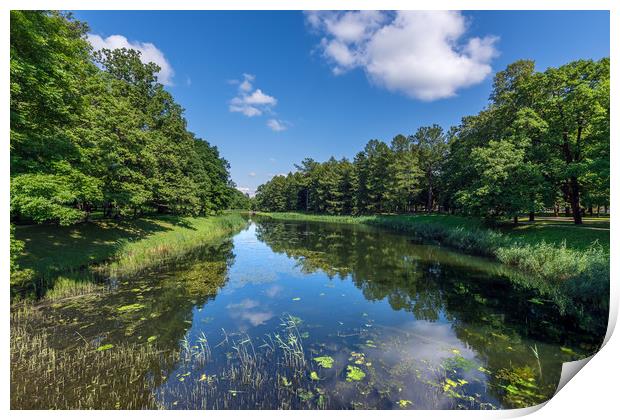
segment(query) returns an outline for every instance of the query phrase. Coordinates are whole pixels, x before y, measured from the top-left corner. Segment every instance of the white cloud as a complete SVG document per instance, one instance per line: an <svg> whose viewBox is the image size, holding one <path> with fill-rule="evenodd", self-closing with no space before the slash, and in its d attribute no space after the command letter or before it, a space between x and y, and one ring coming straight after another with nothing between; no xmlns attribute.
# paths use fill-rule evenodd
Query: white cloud
<svg viewBox="0 0 620 420"><path fill-rule="evenodd" d="M251 177L255 177L256 175L256 173L254 172L250 172L247 174Z"/></svg>
<svg viewBox="0 0 620 420"><path fill-rule="evenodd" d="M141 62L146 63L153 62L159 66L160 70L157 75L160 83L169 86L173 84L172 79L174 75L174 70L162 52L153 43L136 41L132 42L122 35L112 35L105 38L95 34L88 34L87 38L89 42L95 50L106 49L117 49L124 48L138 50L141 54Z"/></svg>
<svg viewBox="0 0 620 420"><path fill-rule="evenodd" d="M247 194L251 197L254 197L255 193L255 190L248 187L237 187L235 188L245 194Z"/></svg>
<svg viewBox="0 0 620 420"><path fill-rule="evenodd" d="M254 89L253 82L256 76L245 73L242 81L231 81L229 82L238 85L238 95L231 100L229 106L230 112L238 112L250 117L262 115L264 112L268 111L278 103L276 98L265 93L260 89Z"/></svg>
<svg viewBox="0 0 620 420"><path fill-rule="evenodd" d="M272 130L276 132L279 132L284 131L288 128L288 124L286 122L276 119L269 119L267 122L267 126Z"/></svg>
<svg viewBox="0 0 620 420"><path fill-rule="evenodd" d="M311 28L323 36L319 48L332 67L333 72L338 75L355 68L362 68L372 82L391 91L401 92L411 97L429 101L454 96L459 89L479 83L491 73L490 60L498 54L495 45L498 38L493 36L464 38L468 26L466 19L459 11L414 11L380 12L363 11L359 12L306 12L307 21Z"/></svg>

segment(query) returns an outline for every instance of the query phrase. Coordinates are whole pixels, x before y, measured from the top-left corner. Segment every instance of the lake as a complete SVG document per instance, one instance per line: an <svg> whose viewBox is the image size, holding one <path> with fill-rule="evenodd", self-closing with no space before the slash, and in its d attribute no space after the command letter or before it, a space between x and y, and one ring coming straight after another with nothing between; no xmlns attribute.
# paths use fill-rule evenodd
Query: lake
<svg viewBox="0 0 620 420"><path fill-rule="evenodd" d="M126 344L145 349L139 364L106 366L105 377L110 378L110 394L96 397L113 399L120 409L131 399L133 406L155 406L170 409L323 408L336 409L369 408L392 409L494 409L524 407L540 403L554 395L563 363L594 353L601 341L574 330L575 322L561 315L552 301L527 288L522 275L489 260L456 253L438 246L414 243L405 235L368 226L302 222L285 222L258 218L230 237L200 249L177 265L146 272L134 278L109 279L109 292L45 304L37 321L37 329L49 332L50 347L69 352L87 343L100 358L113 348ZM88 375L52 385L71 398L63 385L88 390ZM46 381L43 376L19 381Z"/></svg>

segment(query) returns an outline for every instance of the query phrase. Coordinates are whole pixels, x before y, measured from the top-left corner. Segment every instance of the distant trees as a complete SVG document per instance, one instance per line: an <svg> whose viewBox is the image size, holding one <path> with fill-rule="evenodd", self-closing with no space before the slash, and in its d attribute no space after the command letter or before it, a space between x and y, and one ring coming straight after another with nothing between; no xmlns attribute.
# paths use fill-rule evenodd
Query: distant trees
<svg viewBox="0 0 620 420"><path fill-rule="evenodd" d="M479 216L490 219L514 218L526 213L533 219L535 213L544 209L566 209L578 225L586 208L592 213L592 207L609 206L609 58L597 61L581 60L537 73L531 60L517 61L495 75L489 106L476 115L465 117L460 124L446 132L437 125L419 128L412 136L397 135L389 145L379 140L370 140L362 151L356 154L353 161L331 159L323 164L308 158L291 174L276 177L258 188L256 202L257 208L270 211L296 210L335 214L359 214L442 210Z"/></svg>
<svg viewBox="0 0 620 420"><path fill-rule="evenodd" d="M29 220L37 223L50 222L66 225L87 219L90 213L97 210L109 217L132 216L155 212L172 214L205 215L228 207L235 193L229 174L229 165L216 148L188 131L182 108L157 80L158 67L154 63L143 64L137 51L124 49L102 50L94 54L85 38L87 26L62 13L35 11L11 11L11 102L11 215L14 220Z"/></svg>

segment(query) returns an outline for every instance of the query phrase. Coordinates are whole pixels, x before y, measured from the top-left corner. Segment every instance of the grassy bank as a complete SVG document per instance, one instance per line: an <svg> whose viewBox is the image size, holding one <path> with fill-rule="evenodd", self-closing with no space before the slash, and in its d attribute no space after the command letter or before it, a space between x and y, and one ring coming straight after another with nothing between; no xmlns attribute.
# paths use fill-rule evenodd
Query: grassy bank
<svg viewBox="0 0 620 420"><path fill-rule="evenodd" d="M295 213L258 213L274 219L375 225L392 230L406 233L416 240L441 244L469 254L494 258L531 276L530 286L537 287L546 294L553 289L553 297L561 311L569 312L577 317L586 329L604 331L606 327L609 304L609 219L594 221L587 218L583 226L570 225L561 219L554 218L542 219L536 222L513 226L502 226L493 229L485 227L478 219L448 215L410 215L378 216L336 216Z"/></svg>
<svg viewBox="0 0 620 420"><path fill-rule="evenodd" d="M56 298L88 292L101 287L93 283L94 278L104 275L130 275L155 265L167 263L182 257L192 250L204 244L222 237L242 227L246 222L240 214L230 213L225 215L201 218L183 217L164 217L117 221L100 220L67 227L60 227L49 225L17 226L14 236L25 243L25 248L18 261L21 272L11 282L13 295L20 296L31 294Z"/></svg>

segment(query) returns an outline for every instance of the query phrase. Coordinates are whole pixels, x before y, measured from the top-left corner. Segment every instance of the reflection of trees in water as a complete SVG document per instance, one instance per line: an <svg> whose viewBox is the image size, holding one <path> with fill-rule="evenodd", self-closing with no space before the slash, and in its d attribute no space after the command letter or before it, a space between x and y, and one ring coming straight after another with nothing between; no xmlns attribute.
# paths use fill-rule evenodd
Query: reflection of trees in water
<svg viewBox="0 0 620 420"><path fill-rule="evenodd" d="M546 338L561 339L563 328L554 330L553 323L561 323L562 319L551 305L538 305L528 300L536 296L534 292L511 282L508 270L493 262L444 250L438 247L413 244L406 236L394 234L365 226L306 223L277 223L261 222L257 229L258 238L269 245L274 252L282 253L297 260L302 272L324 271L330 278L349 276L368 300L380 300L387 299L393 309L411 311L417 318L432 321L437 320L442 314L449 319L465 322L479 322L489 316L500 313L504 324L512 324L526 335L534 334L544 325Z"/></svg>
<svg viewBox="0 0 620 420"><path fill-rule="evenodd" d="M409 311L419 320L437 321L442 316L450 321L457 338L471 347L491 372L489 391L512 406L509 398L530 398L530 403L537 403L551 396L561 372L561 363L567 359L559 350L559 345L574 345L584 338L573 326L570 320L561 316L554 305L541 303L536 291L523 286L522 278L512 279L510 271L494 263L445 251L437 247L412 244L406 236L387 233L367 226L335 225L308 223L273 223L261 222L257 230L257 237L275 251L296 259L303 272L323 271L331 278L349 276L368 300L387 300L393 309ZM528 389L520 389L517 382L515 394L506 393L511 380L536 384L536 391L527 396ZM540 340L536 348L544 370L541 378L533 347L534 340Z"/></svg>

